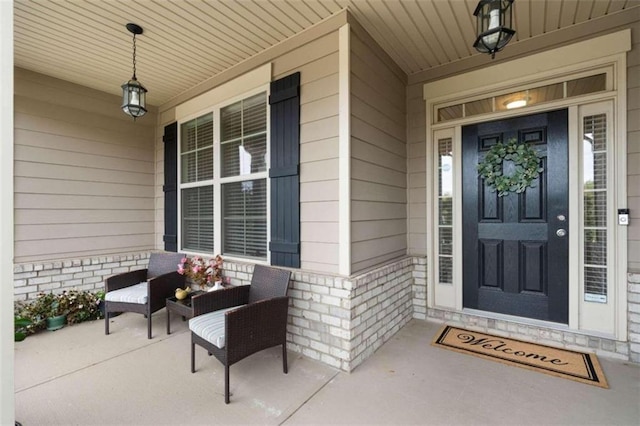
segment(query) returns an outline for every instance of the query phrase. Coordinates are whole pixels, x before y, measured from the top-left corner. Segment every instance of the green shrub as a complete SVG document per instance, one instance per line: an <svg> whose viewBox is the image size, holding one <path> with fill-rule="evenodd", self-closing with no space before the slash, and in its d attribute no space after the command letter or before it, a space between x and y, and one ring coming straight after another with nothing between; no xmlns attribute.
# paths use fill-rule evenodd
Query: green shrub
<svg viewBox="0 0 640 426"><path fill-rule="evenodd" d="M27 334L31 334L46 327L46 318L62 315L67 315L67 324L79 323L85 321L98 319L102 317L98 305L100 298L99 293L93 293L88 291L71 289L64 291L60 294L46 293L39 293L35 300L31 301L16 302L14 305L14 316L28 321L31 323L23 327L23 332Z"/></svg>

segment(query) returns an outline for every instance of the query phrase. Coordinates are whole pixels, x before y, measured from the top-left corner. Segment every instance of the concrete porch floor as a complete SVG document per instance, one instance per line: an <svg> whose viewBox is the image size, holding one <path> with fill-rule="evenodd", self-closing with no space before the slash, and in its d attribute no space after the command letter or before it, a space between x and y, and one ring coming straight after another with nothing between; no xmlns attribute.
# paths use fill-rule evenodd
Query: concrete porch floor
<svg viewBox="0 0 640 426"><path fill-rule="evenodd" d="M611 389L603 389L434 347L429 344L441 325L414 319L350 375L294 353L289 352L289 374L283 375L280 348L273 348L254 355L231 367L231 404L224 405L224 369L218 361L197 347L195 375L189 372L190 336L185 322L172 317L172 334L167 337L165 329L166 314L164 310L153 315L154 339L146 339L146 321L141 314L124 314L112 320L111 335L104 336L103 321L88 322L52 332L40 332L15 345L16 419L24 425L110 425L317 424L491 424L640 425L640 366L598 357Z"/></svg>

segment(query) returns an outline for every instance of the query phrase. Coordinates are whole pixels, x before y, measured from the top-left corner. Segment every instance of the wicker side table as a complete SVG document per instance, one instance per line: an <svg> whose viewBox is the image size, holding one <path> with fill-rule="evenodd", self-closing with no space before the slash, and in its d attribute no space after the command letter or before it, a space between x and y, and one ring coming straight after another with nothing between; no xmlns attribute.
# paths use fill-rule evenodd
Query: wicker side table
<svg viewBox="0 0 640 426"><path fill-rule="evenodd" d="M176 314L181 315L184 321L193 317L192 298L204 293L204 291L196 291L189 294L187 298L179 300L174 296L166 299L167 319L167 334L170 334L170 318L172 312Z"/></svg>

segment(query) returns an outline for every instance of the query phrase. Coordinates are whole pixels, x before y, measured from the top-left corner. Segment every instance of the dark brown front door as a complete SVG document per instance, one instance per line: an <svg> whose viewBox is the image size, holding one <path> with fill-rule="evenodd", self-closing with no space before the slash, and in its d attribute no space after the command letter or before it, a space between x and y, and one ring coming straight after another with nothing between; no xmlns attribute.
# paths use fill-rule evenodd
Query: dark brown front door
<svg viewBox="0 0 640 426"><path fill-rule="evenodd" d="M568 323L568 192L567 109L468 126L463 128L463 290L463 306L468 308L562 323ZM505 143L515 137L519 143L527 143L537 151L544 171L523 194L510 193L502 197L487 187L477 173L477 166L491 146L499 142ZM509 175L515 167L511 161L503 161L503 171Z"/></svg>

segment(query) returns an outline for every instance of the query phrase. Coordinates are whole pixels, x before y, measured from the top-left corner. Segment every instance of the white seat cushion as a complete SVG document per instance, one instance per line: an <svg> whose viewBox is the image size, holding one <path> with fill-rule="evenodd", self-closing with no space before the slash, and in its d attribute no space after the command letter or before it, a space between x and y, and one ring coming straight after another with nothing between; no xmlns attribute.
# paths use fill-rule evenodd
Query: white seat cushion
<svg viewBox="0 0 640 426"><path fill-rule="evenodd" d="M147 282L145 281L132 286L117 290L111 291L105 294L105 301L118 302L132 303L139 304L146 304L148 299L147 288Z"/></svg>
<svg viewBox="0 0 640 426"><path fill-rule="evenodd" d="M189 326L190 330L200 337L210 342L222 350L225 346L225 313L238 308L239 306L228 308L197 316L189 320Z"/></svg>

